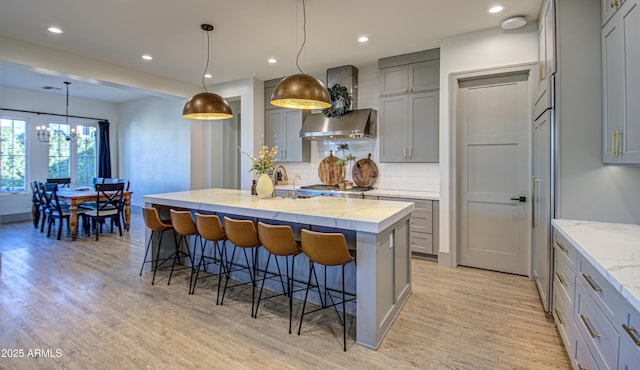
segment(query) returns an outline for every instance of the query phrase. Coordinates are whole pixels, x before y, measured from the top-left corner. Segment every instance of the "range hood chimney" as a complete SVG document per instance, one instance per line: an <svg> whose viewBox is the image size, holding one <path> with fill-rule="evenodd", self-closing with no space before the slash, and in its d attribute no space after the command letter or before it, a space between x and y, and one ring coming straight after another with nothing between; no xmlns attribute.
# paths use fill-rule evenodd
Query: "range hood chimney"
<svg viewBox="0 0 640 370"><path fill-rule="evenodd" d="M334 68L327 70L326 86L330 88L336 84L346 87L352 98L351 106L349 112L339 117L326 117L321 113L310 114L305 120L300 132L300 137L311 140L325 139L358 138L372 138L376 136L377 122L377 111L373 109L357 109L358 91L358 70L353 66L348 65Z"/></svg>

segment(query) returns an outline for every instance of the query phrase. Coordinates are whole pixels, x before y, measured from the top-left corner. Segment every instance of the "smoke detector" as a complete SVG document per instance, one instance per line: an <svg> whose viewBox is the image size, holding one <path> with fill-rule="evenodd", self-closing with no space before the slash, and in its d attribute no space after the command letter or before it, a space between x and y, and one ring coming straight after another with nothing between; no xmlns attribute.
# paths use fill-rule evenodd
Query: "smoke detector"
<svg viewBox="0 0 640 370"><path fill-rule="evenodd" d="M526 25L527 21L525 17L523 16L515 16L505 19L501 24L501 28L504 30L512 30L520 28Z"/></svg>

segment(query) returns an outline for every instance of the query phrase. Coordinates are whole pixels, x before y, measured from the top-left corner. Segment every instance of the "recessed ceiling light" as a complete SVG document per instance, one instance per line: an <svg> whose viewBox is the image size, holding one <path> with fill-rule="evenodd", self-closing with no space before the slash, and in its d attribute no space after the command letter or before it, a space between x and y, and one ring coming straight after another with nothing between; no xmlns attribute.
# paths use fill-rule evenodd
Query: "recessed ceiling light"
<svg viewBox="0 0 640 370"><path fill-rule="evenodd" d="M495 5L497 6L494 6L489 9L489 13L491 13L493 14L501 12L504 8L504 7L500 5Z"/></svg>
<svg viewBox="0 0 640 370"><path fill-rule="evenodd" d="M48 31L52 33L59 34L63 33L63 31L58 27L54 26L50 26L48 29Z"/></svg>
<svg viewBox="0 0 640 370"><path fill-rule="evenodd" d="M212 75L208 73L204 74L204 77L208 79L211 79L212 77Z"/></svg>
<svg viewBox="0 0 640 370"><path fill-rule="evenodd" d="M273 64L277 63L277 59L275 58L269 58L268 61L269 63Z"/></svg>
<svg viewBox="0 0 640 370"><path fill-rule="evenodd" d="M358 42L363 43L367 42L370 39L367 36L363 35L358 38Z"/></svg>
<svg viewBox="0 0 640 370"><path fill-rule="evenodd" d="M154 58L150 55L146 54L142 56L142 59L149 61L153 59Z"/></svg>

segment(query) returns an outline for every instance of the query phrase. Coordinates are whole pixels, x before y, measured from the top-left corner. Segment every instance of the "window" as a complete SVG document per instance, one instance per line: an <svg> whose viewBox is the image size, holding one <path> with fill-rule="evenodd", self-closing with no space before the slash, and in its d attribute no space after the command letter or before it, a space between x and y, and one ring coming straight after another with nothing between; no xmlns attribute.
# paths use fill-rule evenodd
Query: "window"
<svg viewBox="0 0 640 370"><path fill-rule="evenodd" d="M5 192L24 191L26 188L26 121L22 120L2 118L0 121L1 125L0 136L0 192Z"/></svg>
<svg viewBox="0 0 640 370"><path fill-rule="evenodd" d="M49 147L49 177L70 177L73 183L82 186L88 186L93 184L93 179L96 175L96 127L79 125L54 123L49 123L49 129L52 134L50 138ZM77 140L69 140L75 134Z"/></svg>

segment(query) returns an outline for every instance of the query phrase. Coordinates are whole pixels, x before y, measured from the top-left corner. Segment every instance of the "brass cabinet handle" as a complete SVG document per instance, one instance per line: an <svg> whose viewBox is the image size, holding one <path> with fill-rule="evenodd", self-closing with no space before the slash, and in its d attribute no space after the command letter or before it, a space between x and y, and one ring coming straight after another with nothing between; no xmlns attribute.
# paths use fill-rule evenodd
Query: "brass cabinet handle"
<svg viewBox="0 0 640 370"><path fill-rule="evenodd" d="M554 309L555 312L557 317L558 317L558 320L562 326L567 325L562 317L562 311L557 309Z"/></svg>
<svg viewBox="0 0 640 370"><path fill-rule="evenodd" d="M622 324L623 329L625 330L627 334L631 337L632 341L638 346L640 347L640 337L636 336L638 335L638 331L633 327L629 327L624 324Z"/></svg>
<svg viewBox="0 0 640 370"><path fill-rule="evenodd" d="M413 155L413 147L411 146L409 147L408 148L408 153L409 151L408 158L408 159L412 159Z"/></svg>
<svg viewBox="0 0 640 370"><path fill-rule="evenodd" d="M611 140L611 153L614 158L616 155L616 145L617 139L616 141L617 131L613 131L612 133Z"/></svg>
<svg viewBox="0 0 640 370"><path fill-rule="evenodd" d="M406 92L404 93L408 92L408 89L406 88L404 88L403 91L404 92Z"/></svg>
<svg viewBox="0 0 640 370"><path fill-rule="evenodd" d="M619 5L619 1L617 0L613 1L610 4L611 8L614 8L618 6Z"/></svg>
<svg viewBox="0 0 640 370"><path fill-rule="evenodd" d="M622 146L623 138L623 131L618 131L618 136L617 134L618 142L618 146L617 144L618 152L618 156L622 156L623 154Z"/></svg>
<svg viewBox="0 0 640 370"><path fill-rule="evenodd" d="M566 254L568 254L568 250L564 245L562 242L558 241L556 241L556 245Z"/></svg>
<svg viewBox="0 0 640 370"><path fill-rule="evenodd" d="M581 370L588 370L585 366L584 368L581 364L578 364L578 369Z"/></svg>
<svg viewBox="0 0 640 370"><path fill-rule="evenodd" d="M567 285L567 281L565 280L563 275L558 272L556 272L556 277L557 277L559 282L563 285Z"/></svg>
<svg viewBox="0 0 640 370"><path fill-rule="evenodd" d="M403 159L405 159L406 161L407 157L407 147L404 147L403 150Z"/></svg>
<svg viewBox="0 0 640 370"><path fill-rule="evenodd" d="M587 282L591 287L594 291L602 291L602 288L601 288L593 281L591 276L587 274L583 273L582 274L583 276Z"/></svg>
<svg viewBox="0 0 640 370"><path fill-rule="evenodd" d="M539 68L540 66L539 76L540 74L540 81L543 81L544 79L544 63L540 63Z"/></svg>
<svg viewBox="0 0 640 370"><path fill-rule="evenodd" d="M409 92L413 92L413 88L409 88Z"/></svg>
<svg viewBox="0 0 640 370"><path fill-rule="evenodd" d="M592 338L596 338L601 336L591 328L590 319L587 317L581 314L580 316L588 331Z"/></svg>

